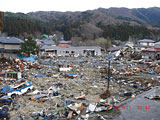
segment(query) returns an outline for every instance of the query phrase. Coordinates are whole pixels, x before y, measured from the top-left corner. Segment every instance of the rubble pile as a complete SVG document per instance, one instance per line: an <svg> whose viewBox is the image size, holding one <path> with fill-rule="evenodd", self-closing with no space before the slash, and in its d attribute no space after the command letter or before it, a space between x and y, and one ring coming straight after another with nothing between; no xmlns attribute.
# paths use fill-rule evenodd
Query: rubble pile
<svg viewBox="0 0 160 120"><path fill-rule="evenodd" d="M22 76L21 78L17 79L13 77L1 75L0 81L1 91L1 95L0 102L2 109L0 112L2 114L2 118L9 118L12 120L23 119L21 120L34 119L45 119L49 120L68 119L85 119L83 120L92 119L90 120L113 118L119 114L119 110L115 110L114 107L119 107L119 103L120 103L128 99L133 99L139 94L145 91L150 89L155 86L160 86L159 73L159 63L154 63L153 61L149 63L145 61L136 61L118 60L120 61L112 60L111 63L111 77L109 85L109 91L107 88L108 83L107 79L108 67L108 61L102 58L94 57L83 58L85 57L74 58L60 57L56 59L49 65L45 63L41 64L34 63L18 59L12 59L2 58L0 61L0 73L4 74L9 71L21 72ZM46 58L49 59L54 59L50 58Z"/></svg>

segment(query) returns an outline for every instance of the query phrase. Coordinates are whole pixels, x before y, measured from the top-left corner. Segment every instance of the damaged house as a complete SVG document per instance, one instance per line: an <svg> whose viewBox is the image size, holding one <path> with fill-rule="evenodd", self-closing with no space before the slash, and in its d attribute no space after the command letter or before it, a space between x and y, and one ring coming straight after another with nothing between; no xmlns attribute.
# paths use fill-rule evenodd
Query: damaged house
<svg viewBox="0 0 160 120"><path fill-rule="evenodd" d="M15 37L0 37L0 57L16 57L18 53L20 46L21 43L23 43L23 41Z"/></svg>

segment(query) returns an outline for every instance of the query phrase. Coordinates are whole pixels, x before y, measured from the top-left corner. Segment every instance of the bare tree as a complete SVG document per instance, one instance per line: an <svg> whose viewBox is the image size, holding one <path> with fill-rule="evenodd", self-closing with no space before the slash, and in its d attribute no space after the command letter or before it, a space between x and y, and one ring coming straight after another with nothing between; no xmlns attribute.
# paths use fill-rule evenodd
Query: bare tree
<svg viewBox="0 0 160 120"><path fill-rule="evenodd" d="M110 38L104 39L106 38L101 37L103 38L99 38L94 41L94 44L99 46L103 48L104 49L109 49L107 48L111 47L112 43Z"/></svg>

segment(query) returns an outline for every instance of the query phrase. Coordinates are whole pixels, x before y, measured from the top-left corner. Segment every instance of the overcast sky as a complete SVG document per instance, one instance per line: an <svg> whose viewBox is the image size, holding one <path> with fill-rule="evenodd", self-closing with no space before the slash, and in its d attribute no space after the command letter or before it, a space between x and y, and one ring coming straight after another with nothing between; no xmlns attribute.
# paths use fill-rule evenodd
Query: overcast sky
<svg viewBox="0 0 160 120"><path fill-rule="evenodd" d="M137 8L141 8L156 7L160 7L160 0L0 0L0 11L20 12L25 12L23 13L38 11L80 11L91 10L96 9L100 7L105 8L114 7L118 7Z"/></svg>

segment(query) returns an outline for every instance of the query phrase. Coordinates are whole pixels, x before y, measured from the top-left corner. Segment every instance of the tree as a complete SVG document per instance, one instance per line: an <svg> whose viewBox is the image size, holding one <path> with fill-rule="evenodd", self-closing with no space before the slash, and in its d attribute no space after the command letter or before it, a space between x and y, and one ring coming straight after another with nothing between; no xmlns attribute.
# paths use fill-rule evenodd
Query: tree
<svg viewBox="0 0 160 120"><path fill-rule="evenodd" d="M35 55L38 54L39 50L39 48L36 43L36 41L32 40L32 38L30 35L25 42L21 44L20 49L21 54L23 54L27 56L31 56L29 55L31 54Z"/></svg>
<svg viewBox="0 0 160 120"><path fill-rule="evenodd" d="M112 43L110 38L108 37L107 39L101 38L96 39L95 41L95 45L97 45L105 49L109 48L110 46L111 48Z"/></svg>
<svg viewBox="0 0 160 120"><path fill-rule="evenodd" d="M64 33L64 39L67 40L71 40L71 33L70 26L67 26Z"/></svg>
<svg viewBox="0 0 160 120"><path fill-rule="evenodd" d="M3 19L2 12L0 12L0 31L4 30L3 29Z"/></svg>

